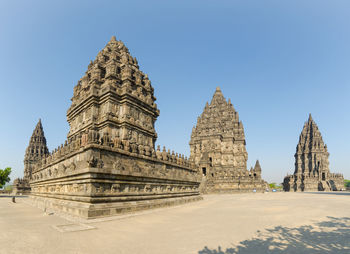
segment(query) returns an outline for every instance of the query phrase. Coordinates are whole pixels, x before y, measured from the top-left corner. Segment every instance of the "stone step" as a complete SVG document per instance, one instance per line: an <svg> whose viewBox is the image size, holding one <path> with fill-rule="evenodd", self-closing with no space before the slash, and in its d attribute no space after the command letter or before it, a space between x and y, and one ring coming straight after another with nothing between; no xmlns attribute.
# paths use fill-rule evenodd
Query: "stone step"
<svg viewBox="0 0 350 254"><path fill-rule="evenodd" d="M329 183L327 182L329 181L321 181L322 186L325 192L326 191L331 191L331 188Z"/></svg>

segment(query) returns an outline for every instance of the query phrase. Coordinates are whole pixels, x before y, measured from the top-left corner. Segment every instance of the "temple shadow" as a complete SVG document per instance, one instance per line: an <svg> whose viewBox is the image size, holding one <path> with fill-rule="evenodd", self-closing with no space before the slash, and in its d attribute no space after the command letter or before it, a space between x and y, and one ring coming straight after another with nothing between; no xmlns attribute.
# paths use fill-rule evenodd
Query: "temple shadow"
<svg viewBox="0 0 350 254"><path fill-rule="evenodd" d="M328 195L343 195L347 196L350 195L350 192L344 191L342 192L303 192L306 194L313 194Z"/></svg>
<svg viewBox="0 0 350 254"><path fill-rule="evenodd" d="M0 198L10 198L14 197L19 198L28 198L28 195L16 195L6 194L2 194L1 193Z"/></svg>
<svg viewBox="0 0 350 254"><path fill-rule="evenodd" d="M247 254L254 253L279 254L283 253L308 254L339 254L350 254L350 217L337 218L333 217L328 217L328 220L311 225L303 226L296 228L290 228L278 226L272 229L267 229L263 232L258 232L254 238L240 242L237 246L223 250L221 246L216 249L210 249L206 246L204 249L199 251L198 254Z"/></svg>

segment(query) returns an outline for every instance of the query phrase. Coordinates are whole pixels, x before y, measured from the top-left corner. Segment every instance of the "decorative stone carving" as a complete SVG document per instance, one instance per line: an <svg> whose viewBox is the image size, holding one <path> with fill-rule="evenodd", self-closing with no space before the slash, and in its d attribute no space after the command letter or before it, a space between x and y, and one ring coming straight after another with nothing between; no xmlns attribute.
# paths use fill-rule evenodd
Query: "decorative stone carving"
<svg viewBox="0 0 350 254"><path fill-rule="evenodd" d="M89 166L92 167L103 168L104 164L102 160L95 157L96 156L91 156L89 160L87 161Z"/></svg>
<svg viewBox="0 0 350 254"><path fill-rule="evenodd" d="M112 184L111 187L111 192L113 193L120 192L121 187L120 184Z"/></svg>
<svg viewBox="0 0 350 254"><path fill-rule="evenodd" d="M69 165L69 169L72 171L74 171L76 168L76 166L74 162L73 162Z"/></svg>
<svg viewBox="0 0 350 254"><path fill-rule="evenodd" d="M131 165L132 170L133 172L137 172L140 173L141 172L141 168L137 162L135 161L133 161Z"/></svg>

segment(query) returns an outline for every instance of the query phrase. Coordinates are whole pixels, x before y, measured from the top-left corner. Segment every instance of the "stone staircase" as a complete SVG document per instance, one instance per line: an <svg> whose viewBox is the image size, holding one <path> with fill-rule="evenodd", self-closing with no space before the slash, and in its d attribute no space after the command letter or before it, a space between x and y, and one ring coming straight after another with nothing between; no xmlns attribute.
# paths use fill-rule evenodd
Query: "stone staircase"
<svg viewBox="0 0 350 254"><path fill-rule="evenodd" d="M200 193L204 193L206 192L207 184L207 180L206 176L203 176L200 184L199 189Z"/></svg>
<svg viewBox="0 0 350 254"><path fill-rule="evenodd" d="M327 182L329 181L321 181L322 187L323 187L323 191L331 191L331 188L329 183Z"/></svg>

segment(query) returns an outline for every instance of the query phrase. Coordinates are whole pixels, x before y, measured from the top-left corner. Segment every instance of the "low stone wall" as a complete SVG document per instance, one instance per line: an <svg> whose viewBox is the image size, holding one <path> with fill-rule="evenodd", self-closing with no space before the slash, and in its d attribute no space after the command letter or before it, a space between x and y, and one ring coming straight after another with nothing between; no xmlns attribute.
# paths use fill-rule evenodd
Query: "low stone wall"
<svg viewBox="0 0 350 254"><path fill-rule="evenodd" d="M344 177L340 174L334 174L332 173L327 176L326 180L320 180L319 176L312 177L314 176L305 176L298 178L293 175L289 175L284 178L283 187L285 191L292 191L296 192L301 191L340 191L345 190L344 183Z"/></svg>
<svg viewBox="0 0 350 254"><path fill-rule="evenodd" d="M65 200L41 197L35 196L31 196L31 203L37 207L43 210L52 210L86 219L91 219L95 218L112 216L120 214L130 213L144 210L151 209L166 207L183 204L185 203L202 200L202 197L198 195L198 196L173 197L158 199L143 200L133 201L128 201L107 203L100 203L92 204L81 202L69 201Z"/></svg>
<svg viewBox="0 0 350 254"><path fill-rule="evenodd" d="M168 161L164 161L154 157L130 152L116 148L94 144L90 144L64 156L36 168L33 174L33 178L30 184L32 189L31 196L34 204L42 208L49 208L84 218L92 218L159 207L174 205L201 199L199 192L199 181L197 172L188 165L181 165Z"/></svg>
<svg viewBox="0 0 350 254"><path fill-rule="evenodd" d="M207 183L206 193L210 194L211 193L245 193L254 192L254 190L257 192L263 192L268 188L264 181L260 180L261 181L253 181L247 180L245 181L223 181L212 183Z"/></svg>

